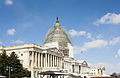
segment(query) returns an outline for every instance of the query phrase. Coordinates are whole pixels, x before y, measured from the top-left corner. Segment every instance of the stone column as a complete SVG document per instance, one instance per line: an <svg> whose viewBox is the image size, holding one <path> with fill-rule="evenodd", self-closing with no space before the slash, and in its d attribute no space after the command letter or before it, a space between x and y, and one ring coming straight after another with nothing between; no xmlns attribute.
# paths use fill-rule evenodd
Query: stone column
<svg viewBox="0 0 120 78"><path fill-rule="evenodd" d="M37 51L35 54L35 65L37 68Z"/></svg>
<svg viewBox="0 0 120 78"><path fill-rule="evenodd" d="M54 54L53 56L53 68L54 66Z"/></svg>
<svg viewBox="0 0 120 78"><path fill-rule="evenodd" d="M56 57L56 68L57 66L57 55Z"/></svg>
<svg viewBox="0 0 120 78"><path fill-rule="evenodd" d="M34 52L32 52L32 64L31 68L32 66L31 71L31 78L34 78L34 73L33 69L34 65Z"/></svg>
<svg viewBox="0 0 120 78"><path fill-rule="evenodd" d="M59 68L60 66L60 56L59 58Z"/></svg>
<svg viewBox="0 0 120 78"><path fill-rule="evenodd" d="M40 53L38 53L38 67L40 67Z"/></svg>
<svg viewBox="0 0 120 78"><path fill-rule="evenodd" d="M47 67L47 52L45 55L45 67Z"/></svg>
<svg viewBox="0 0 120 78"><path fill-rule="evenodd" d="M50 67L52 67L52 55L50 53Z"/></svg>
<svg viewBox="0 0 120 78"><path fill-rule="evenodd" d="M53 57L51 53L50 57L51 55L51 68L53 65Z"/></svg>
<svg viewBox="0 0 120 78"><path fill-rule="evenodd" d="M49 67L51 67L51 54L49 54Z"/></svg>
<svg viewBox="0 0 120 78"><path fill-rule="evenodd" d="M34 52L32 52L32 63L31 67L34 67Z"/></svg>
<svg viewBox="0 0 120 78"><path fill-rule="evenodd" d="M57 57L57 68L58 66L58 55Z"/></svg>
<svg viewBox="0 0 120 78"><path fill-rule="evenodd" d="M49 62L49 53L48 56L48 67L50 67Z"/></svg>
<svg viewBox="0 0 120 78"><path fill-rule="evenodd" d="M63 61L61 57L61 59L61 67L62 69L62 65Z"/></svg>
<svg viewBox="0 0 120 78"><path fill-rule="evenodd" d="M62 67L62 61L60 56L60 67Z"/></svg>
<svg viewBox="0 0 120 78"><path fill-rule="evenodd" d="M41 67L43 67L43 54L41 52Z"/></svg>
<svg viewBox="0 0 120 78"><path fill-rule="evenodd" d="M59 66L59 56L58 58L58 68Z"/></svg>
<svg viewBox="0 0 120 78"><path fill-rule="evenodd" d="M32 68L31 73L31 78L34 78L34 70Z"/></svg>
<svg viewBox="0 0 120 78"><path fill-rule="evenodd" d="M56 59L57 60L56 63L57 61L56 65L58 68L58 55Z"/></svg>
<svg viewBox="0 0 120 78"><path fill-rule="evenodd" d="M40 55L40 59L39 57L40 61L40 68L41 66L41 52Z"/></svg>
<svg viewBox="0 0 120 78"><path fill-rule="evenodd" d="M46 54L44 54L44 58L43 56L44 60L43 59L44 64L44 67L46 67L46 61L45 57L46 59Z"/></svg>
<svg viewBox="0 0 120 78"><path fill-rule="evenodd" d="M55 68L56 66L56 55L55 57Z"/></svg>
<svg viewBox="0 0 120 78"><path fill-rule="evenodd" d="M56 59L55 64L57 68L57 56L55 56L55 61Z"/></svg>
<svg viewBox="0 0 120 78"><path fill-rule="evenodd" d="M36 51L35 53L34 57L35 55L34 60L34 66L36 66Z"/></svg>
<svg viewBox="0 0 120 78"><path fill-rule="evenodd" d="M43 54L43 67L45 67L45 54Z"/></svg>
<svg viewBox="0 0 120 78"><path fill-rule="evenodd" d="M38 67L38 51L37 54L37 63L36 67Z"/></svg>
<svg viewBox="0 0 120 78"><path fill-rule="evenodd" d="M59 62L59 56L58 59L58 68L60 63Z"/></svg>

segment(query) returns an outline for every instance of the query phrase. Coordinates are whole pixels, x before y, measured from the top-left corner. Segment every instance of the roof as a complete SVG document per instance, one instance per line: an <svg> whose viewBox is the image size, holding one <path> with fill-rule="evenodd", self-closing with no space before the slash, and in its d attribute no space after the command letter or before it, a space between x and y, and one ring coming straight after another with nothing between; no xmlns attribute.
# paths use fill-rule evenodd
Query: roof
<svg viewBox="0 0 120 78"><path fill-rule="evenodd" d="M81 60L77 61L80 63L87 62L85 60Z"/></svg>

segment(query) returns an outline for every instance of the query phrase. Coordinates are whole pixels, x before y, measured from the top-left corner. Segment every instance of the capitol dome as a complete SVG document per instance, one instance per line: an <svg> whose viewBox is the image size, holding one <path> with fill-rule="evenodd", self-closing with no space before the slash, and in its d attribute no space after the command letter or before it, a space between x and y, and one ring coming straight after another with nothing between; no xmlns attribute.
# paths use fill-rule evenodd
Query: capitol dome
<svg viewBox="0 0 120 78"><path fill-rule="evenodd" d="M60 48L67 47L67 45L68 43L72 45L71 39L69 37L65 29L63 28L65 27L61 27L59 23L58 16L56 22L54 25L48 32L46 36L43 44L45 45L45 44L54 42L58 42L59 49Z"/></svg>

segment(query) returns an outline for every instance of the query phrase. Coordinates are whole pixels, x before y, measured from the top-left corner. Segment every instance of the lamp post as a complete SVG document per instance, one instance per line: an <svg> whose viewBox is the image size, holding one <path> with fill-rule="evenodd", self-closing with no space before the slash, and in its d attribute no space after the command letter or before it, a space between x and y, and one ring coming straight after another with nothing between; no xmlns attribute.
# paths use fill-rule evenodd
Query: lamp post
<svg viewBox="0 0 120 78"><path fill-rule="evenodd" d="M7 66L6 70L9 71L9 78L10 78L10 72L13 71L13 67L9 66Z"/></svg>

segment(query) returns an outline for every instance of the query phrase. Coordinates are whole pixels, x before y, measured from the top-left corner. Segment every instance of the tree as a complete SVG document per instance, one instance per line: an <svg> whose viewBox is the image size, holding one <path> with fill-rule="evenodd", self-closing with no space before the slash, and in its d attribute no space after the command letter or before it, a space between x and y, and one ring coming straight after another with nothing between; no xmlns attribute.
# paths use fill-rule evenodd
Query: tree
<svg viewBox="0 0 120 78"><path fill-rule="evenodd" d="M20 63L20 60L18 60L18 56L15 54L15 52L12 52L9 58L9 61L11 61L9 64L10 66L13 67L13 72L12 72L11 78L15 78L18 77L21 78L21 77L30 76L30 72L27 69L23 68L22 64ZM12 61L11 60L12 60Z"/></svg>
<svg viewBox="0 0 120 78"><path fill-rule="evenodd" d="M120 73L118 73L118 78L120 78Z"/></svg>
<svg viewBox="0 0 120 78"><path fill-rule="evenodd" d="M22 78L22 77L30 77L30 71L28 71L27 69L23 68L22 64L20 63L20 60L18 59L18 56L15 54L15 52L12 52L9 57L6 54L4 51L3 54L0 56L0 62L1 64L0 64L0 71L1 71L0 73L3 75L8 76L8 74L7 73L9 73L6 71L6 67L9 66L13 68L13 71L11 72L11 78ZM2 72L2 67L5 67L3 68L4 69L4 72ZM4 64L5 63L5 64ZM2 73L1 72L2 72Z"/></svg>
<svg viewBox="0 0 120 78"><path fill-rule="evenodd" d="M115 73L114 72L111 76L115 78L118 78L117 74Z"/></svg>
<svg viewBox="0 0 120 78"><path fill-rule="evenodd" d="M7 76L8 74L6 70L6 66L8 65L8 56L7 56L5 51L4 50L2 54L0 54L0 74L3 75Z"/></svg>

